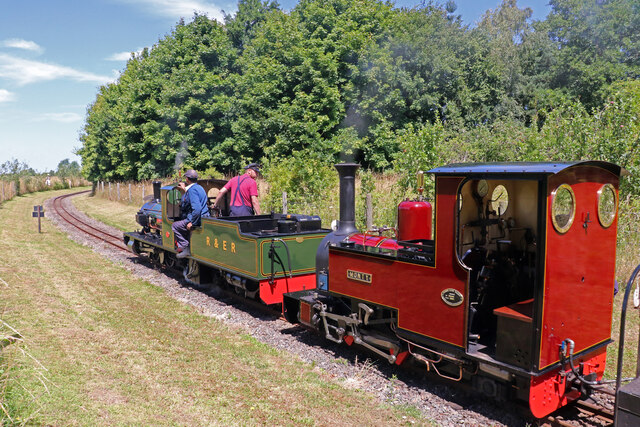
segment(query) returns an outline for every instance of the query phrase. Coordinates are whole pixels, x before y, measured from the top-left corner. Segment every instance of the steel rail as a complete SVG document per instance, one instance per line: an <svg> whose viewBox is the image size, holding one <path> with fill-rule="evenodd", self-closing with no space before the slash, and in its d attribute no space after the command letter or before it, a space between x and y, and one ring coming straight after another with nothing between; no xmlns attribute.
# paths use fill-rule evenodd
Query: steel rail
<svg viewBox="0 0 640 427"><path fill-rule="evenodd" d="M64 207L63 202L65 199L89 192L89 190L68 194L54 198L52 205L55 213L65 222L83 233L117 248L124 251L128 252L128 248L123 244L121 236L117 236L94 227L71 213ZM108 236L106 238L100 235ZM115 240L119 243L114 243ZM95 234L100 233L101 235Z"/></svg>

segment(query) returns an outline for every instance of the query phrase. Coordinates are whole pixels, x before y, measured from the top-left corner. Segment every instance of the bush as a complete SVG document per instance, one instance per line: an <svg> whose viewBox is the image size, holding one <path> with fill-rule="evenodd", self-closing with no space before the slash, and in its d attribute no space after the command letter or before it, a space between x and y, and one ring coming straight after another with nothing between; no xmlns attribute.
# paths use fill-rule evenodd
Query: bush
<svg viewBox="0 0 640 427"><path fill-rule="evenodd" d="M338 176L334 166L325 160L314 157L297 151L291 158L268 160L263 166L264 177L269 186L269 191L262 195L263 212L268 212L272 210L276 212L282 212L282 193L287 192L288 213L313 214L319 214L325 222L330 220L337 217L339 211Z"/></svg>

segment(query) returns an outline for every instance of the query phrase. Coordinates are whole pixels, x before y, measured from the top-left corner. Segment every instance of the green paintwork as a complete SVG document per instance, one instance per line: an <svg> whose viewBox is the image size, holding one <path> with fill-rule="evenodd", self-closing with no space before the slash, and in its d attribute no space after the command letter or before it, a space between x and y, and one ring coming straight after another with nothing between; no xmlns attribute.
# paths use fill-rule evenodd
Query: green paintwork
<svg viewBox="0 0 640 427"><path fill-rule="evenodd" d="M203 226L192 233L191 240L191 251L193 256L207 264L220 267L226 270L235 272L240 275L260 280L269 278L271 274L271 260L268 256L272 241L272 237L257 237L249 233L245 234L241 233L236 222L213 218L203 220ZM284 235L278 233L277 237L285 241L289 249L291 260L292 275L315 273L315 255L319 244L326 232L311 233ZM289 270L286 250L282 242L276 242L275 247L287 270ZM276 272L275 277L283 277L282 267L275 263L274 268Z"/></svg>
<svg viewBox="0 0 640 427"><path fill-rule="evenodd" d="M201 227L194 228L191 237L191 252L193 257L205 264L223 269L245 277L261 280L271 278L271 260L269 256L272 240L271 236L260 236L250 233L241 233L238 222L214 218L203 218ZM293 276L306 274L315 273L315 257L320 241L330 230L318 230L311 232L284 234L279 234L272 236L284 240L288 247L292 266L288 266L287 252L282 242L275 242L276 251L285 266L287 273L291 269ZM162 215L163 221L162 230L163 248L174 251L174 236L171 226L173 222L169 217L167 210L167 198L180 204L172 185L162 188ZM275 262L276 278L285 276L280 265Z"/></svg>
<svg viewBox="0 0 640 427"><path fill-rule="evenodd" d="M171 250L175 250L175 246L174 244L175 240L173 231L171 227L174 221L170 220L167 210L167 199L179 206L181 198L181 193L175 189L175 186L166 186L161 189L162 209L162 234L163 246Z"/></svg>

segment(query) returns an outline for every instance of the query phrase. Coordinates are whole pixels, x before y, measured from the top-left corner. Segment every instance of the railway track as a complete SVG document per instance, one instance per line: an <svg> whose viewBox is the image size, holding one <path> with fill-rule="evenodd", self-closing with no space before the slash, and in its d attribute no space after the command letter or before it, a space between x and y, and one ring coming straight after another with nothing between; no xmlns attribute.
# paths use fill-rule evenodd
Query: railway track
<svg viewBox="0 0 640 427"><path fill-rule="evenodd" d="M556 412L545 419L541 426L562 427L595 426L614 426L614 415L612 411L596 404L580 400Z"/></svg>
<svg viewBox="0 0 640 427"><path fill-rule="evenodd" d="M60 219L84 234L114 247L123 251L128 252L127 248L123 242L122 235L116 235L99 229L93 226L78 216L75 215L66 208L65 203L67 203L69 198L83 194L85 194L90 191L88 190L55 197L52 202L53 209Z"/></svg>

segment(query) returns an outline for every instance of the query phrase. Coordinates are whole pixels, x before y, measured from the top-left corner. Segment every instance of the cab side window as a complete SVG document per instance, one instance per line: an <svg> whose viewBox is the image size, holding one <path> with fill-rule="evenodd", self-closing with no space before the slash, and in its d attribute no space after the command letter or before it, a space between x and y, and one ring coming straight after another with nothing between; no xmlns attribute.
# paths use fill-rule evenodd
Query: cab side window
<svg viewBox="0 0 640 427"><path fill-rule="evenodd" d="M563 234L569 230L574 221L576 209L576 199L572 188L567 184L562 184L553 192L553 196L551 209L552 221L554 227L558 233Z"/></svg>
<svg viewBox="0 0 640 427"><path fill-rule="evenodd" d="M167 197L167 202L166 206L167 212L167 217L172 220L180 219L181 216L180 205L182 197L182 193L178 190L174 188L168 192Z"/></svg>

